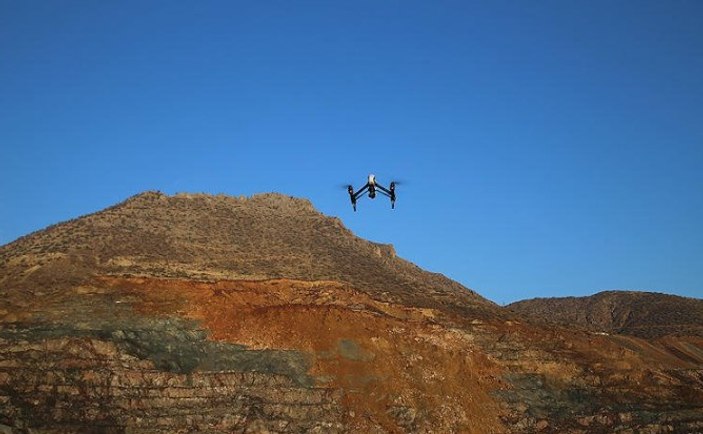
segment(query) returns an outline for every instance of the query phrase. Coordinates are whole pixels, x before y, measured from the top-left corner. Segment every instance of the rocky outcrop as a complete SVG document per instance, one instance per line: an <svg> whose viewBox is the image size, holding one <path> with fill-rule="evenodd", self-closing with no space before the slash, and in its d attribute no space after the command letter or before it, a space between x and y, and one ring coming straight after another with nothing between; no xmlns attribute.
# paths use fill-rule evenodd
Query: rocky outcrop
<svg viewBox="0 0 703 434"><path fill-rule="evenodd" d="M29 340L26 332L18 333L4 332L0 345L0 421L19 433L40 430L44 432L173 432L196 430L206 432L339 432L343 429L338 393L331 389L310 387L285 374L254 369L242 370L197 370L182 373L159 369L154 362L126 353L116 343L91 337L36 337Z"/></svg>

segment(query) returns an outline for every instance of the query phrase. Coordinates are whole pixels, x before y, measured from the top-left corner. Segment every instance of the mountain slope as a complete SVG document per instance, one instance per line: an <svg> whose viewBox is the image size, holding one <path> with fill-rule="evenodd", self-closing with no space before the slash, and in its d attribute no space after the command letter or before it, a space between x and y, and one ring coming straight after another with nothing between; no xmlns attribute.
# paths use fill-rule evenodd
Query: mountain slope
<svg viewBox="0 0 703 434"><path fill-rule="evenodd" d="M0 247L0 398L0 425L79 431L93 425L105 430L191 430L219 432L394 432L435 427L473 432L502 431L497 404L489 395L491 364L483 357L464 354L462 337L436 322L440 319L450 325L470 318L501 318L502 309L457 283L396 257L392 247L358 239L336 219L323 216L306 201L272 193L246 198L202 195L165 195L149 191L103 211L49 227ZM438 375L453 372L467 378L458 384L440 383ZM484 374L469 372L479 366L488 367ZM437 344L448 351L437 354Z"/></svg>
<svg viewBox="0 0 703 434"><path fill-rule="evenodd" d="M694 336L654 340L618 335L608 336L527 319L486 300L461 285L396 257L391 247L358 239L337 220L321 215L307 201L270 193L242 199L222 196L143 193L113 207L30 234L0 248L0 432L126 432L149 433L192 432L325 432L595 433L694 432L703 430L703 338Z"/></svg>
<svg viewBox="0 0 703 434"><path fill-rule="evenodd" d="M247 198L183 194L170 197L159 193L147 192L100 212L54 226L27 236L0 248L0 270L4 269L6 284L26 279L18 270L51 264L69 263L58 277L56 269L51 270L52 277L72 281L85 275L86 268L105 274L147 274L152 276L197 279L252 279L283 278L313 280L333 280L353 283L359 289L370 290L387 299L425 307L452 306L459 309L475 308L496 312L495 305L474 292L439 274L429 273L396 256L392 246L373 243L357 238L336 219L324 216L315 210L308 201L277 194L263 194Z"/></svg>
<svg viewBox="0 0 703 434"><path fill-rule="evenodd" d="M703 300L658 293L626 291L606 291L587 297L543 298L521 301L505 306L510 310L535 317L568 325L577 325L594 330L611 333L617 333L647 338L658 338L671 335L678 336L703 336Z"/></svg>

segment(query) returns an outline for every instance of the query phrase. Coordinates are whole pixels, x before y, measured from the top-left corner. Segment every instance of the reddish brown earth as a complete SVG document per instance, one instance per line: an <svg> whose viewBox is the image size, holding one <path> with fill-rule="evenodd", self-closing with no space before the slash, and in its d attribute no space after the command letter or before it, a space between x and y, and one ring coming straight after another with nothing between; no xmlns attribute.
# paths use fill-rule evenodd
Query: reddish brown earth
<svg viewBox="0 0 703 434"><path fill-rule="evenodd" d="M349 286L334 282L307 282L282 279L263 281L222 281L211 283L140 278L102 278L101 282L139 300L134 309L145 315L180 315L199 321L210 333L213 339L246 345L251 349L297 350L314 355L310 372L318 386L342 390L342 404L347 410L344 424L359 432L367 432L376 428L395 433L400 428L476 433L501 431L498 407L488 393L496 387L497 366L481 354L468 351L465 335L435 323L433 310L412 308L377 301ZM421 425L410 415L406 416L407 425L388 409L416 408L423 412ZM459 382L447 380L447 375L463 379Z"/></svg>
<svg viewBox="0 0 703 434"><path fill-rule="evenodd" d="M255 432L658 433L703 431L703 337L683 334L649 338L608 333L547 323L500 307L445 277L424 271L396 256L392 248L358 239L336 220L320 215L308 202L273 194L246 199L201 195L167 196L149 192L101 212L51 227L0 248L0 432Z"/></svg>

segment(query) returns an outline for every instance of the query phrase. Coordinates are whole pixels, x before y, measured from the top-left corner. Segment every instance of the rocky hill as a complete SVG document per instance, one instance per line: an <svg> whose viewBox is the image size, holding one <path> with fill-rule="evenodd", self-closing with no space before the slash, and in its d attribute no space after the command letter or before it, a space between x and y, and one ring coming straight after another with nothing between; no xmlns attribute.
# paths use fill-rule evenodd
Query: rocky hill
<svg viewBox="0 0 703 434"><path fill-rule="evenodd" d="M89 274L127 275L204 280L223 279L264 279L281 277L311 281L328 280L353 283L359 290L370 290L390 301L409 302L419 306L487 309L495 313L495 305L474 292L439 274L429 273L396 256L392 246L373 243L356 237L337 219L324 216L315 210L309 201L276 194L263 194L247 198L193 194L181 194L170 197L157 192L146 192L100 212L53 226L22 238L0 249L0 265L5 270L5 286L20 285L28 278L41 281L48 277L55 283L75 284ZM28 277L24 271L38 267Z"/></svg>
<svg viewBox="0 0 703 434"><path fill-rule="evenodd" d="M146 433L199 432L301 432L612 433L703 432L703 339L699 336L667 336L658 340L619 335L611 336L540 322L498 306L459 284L396 257L392 247L358 239L337 220L318 213L308 201L272 194L243 198L202 195L168 195L143 193L111 208L39 231L0 247L0 432L115 432Z"/></svg>
<svg viewBox="0 0 703 434"><path fill-rule="evenodd" d="M646 338L660 338L666 336L703 336L703 300L659 293L626 291L607 291L586 297L542 298L521 301L506 306L509 310L563 324L580 326L601 332L625 334Z"/></svg>

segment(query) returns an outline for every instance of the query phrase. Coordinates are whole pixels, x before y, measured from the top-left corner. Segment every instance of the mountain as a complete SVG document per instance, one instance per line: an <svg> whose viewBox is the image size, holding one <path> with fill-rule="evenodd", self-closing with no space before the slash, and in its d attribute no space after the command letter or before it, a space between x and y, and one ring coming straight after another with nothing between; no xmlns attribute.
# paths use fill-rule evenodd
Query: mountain
<svg viewBox="0 0 703 434"><path fill-rule="evenodd" d="M136 432L140 433L201 432L347 432L568 433L699 432L703 430L703 339L699 336L666 336L660 340L602 333L540 321L500 307L458 283L397 257L392 247L357 238L338 220L318 213L309 201L271 193L244 198L147 192L99 212L46 228L0 247L0 432Z"/></svg>
<svg viewBox="0 0 703 434"><path fill-rule="evenodd" d="M413 264L397 257L392 246L368 242L353 235L338 219L326 217L315 210L310 202L277 194L261 194L251 198L182 194L170 197L157 192L147 192L100 212L54 226L24 237L0 249L0 261L7 269L7 284L22 283L28 278L42 280L47 272L55 282L75 283L88 274L127 275L204 280L221 279L264 279L282 277L312 281L329 280L354 283L358 290L371 290L385 299L422 306L495 311L495 304L442 275L424 271ZM41 267L30 276L23 274L24 270Z"/></svg>
<svg viewBox="0 0 703 434"><path fill-rule="evenodd" d="M542 298L520 301L506 306L509 310L563 324L578 325L589 329L603 332L624 334L646 338L660 338L666 336L703 336L703 300L659 293L627 291L606 291L586 297Z"/></svg>

